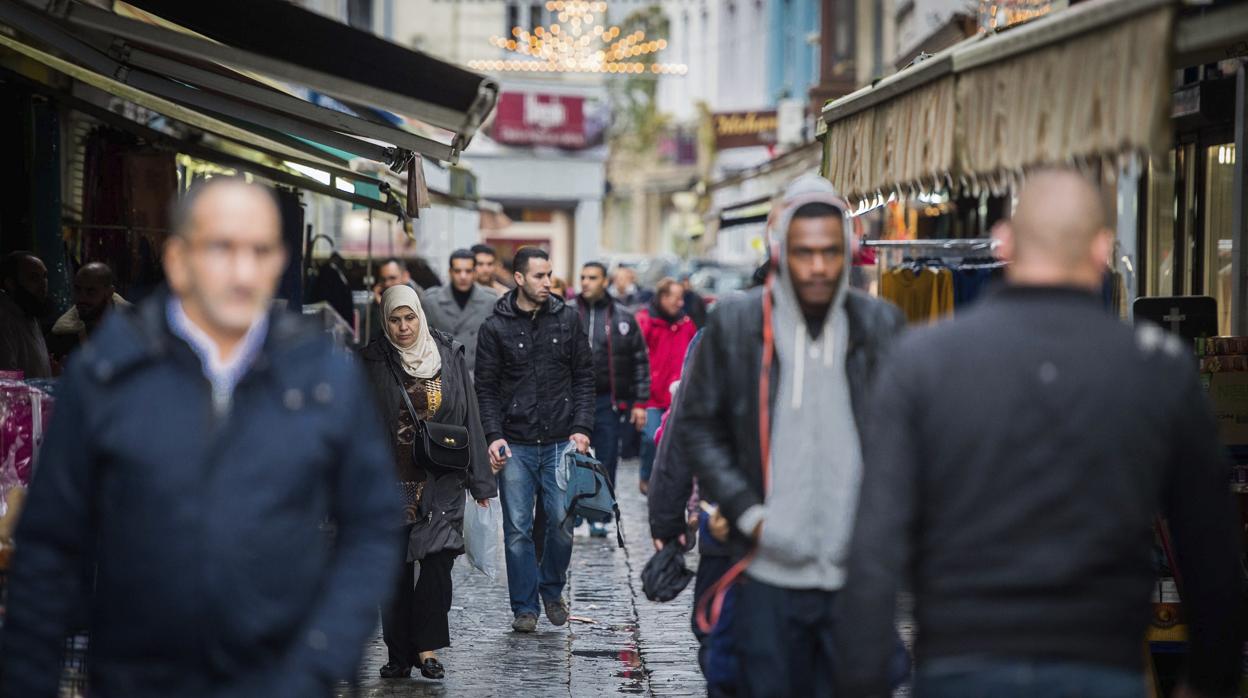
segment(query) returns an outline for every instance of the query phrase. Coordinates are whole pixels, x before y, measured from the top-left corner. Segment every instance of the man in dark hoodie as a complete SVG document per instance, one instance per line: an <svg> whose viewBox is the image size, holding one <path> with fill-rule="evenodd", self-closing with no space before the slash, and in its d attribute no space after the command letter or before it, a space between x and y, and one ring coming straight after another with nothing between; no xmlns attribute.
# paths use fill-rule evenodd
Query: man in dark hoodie
<svg viewBox="0 0 1248 698"><path fill-rule="evenodd" d="M646 343L634 315L607 292L607 274L605 264L590 262L583 266L581 274L581 294L573 301L593 355L596 398L595 430L592 439L598 457L615 483L621 433L625 419L637 431L644 429L646 422L645 405L650 396L650 368ZM608 534L606 524L590 522L591 536L604 537Z"/></svg>
<svg viewBox="0 0 1248 698"><path fill-rule="evenodd" d="M845 579L845 558L862 469L859 427L879 354L904 324L898 309L848 288L846 269L851 247L848 206L824 179L808 175L793 182L780 200L770 256L776 262L767 286L720 300L708 323L683 383L678 431L671 434L698 479L699 487L733 526L731 541L738 555L751 550L732 570L744 571L735 602L735 646L740 665L739 694L747 696L829 696L833 685L832 604Z"/></svg>
<svg viewBox="0 0 1248 698"><path fill-rule="evenodd" d="M575 310L550 292L551 268L548 253L532 246L519 249L514 262L516 288L502 296L479 332L475 380L483 425L494 467L501 468L499 483L504 515L505 553L509 591L516 632L530 633L536 630L539 595L549 622L559 627L568 621L568 607L562 596L571 557L572 535L564 522L566 510L556 476L560 457L569 440L582 454L588 450L594 427L594 375L591 351ZM532 535L535 500L547 516L544 550L539 570Z"/></svg>
<svg viewBox="0 0 1248 698"><path fill-rule="evenodd" d="M1154 582L1153 523L1160 512L1173 535L1191 644L1188 686L1181 695L1232 696L1238 672L1241 595L1237 522L1229 489L1229 471L1209 406L1197 378L1191 348L1153 324L1130 327L1106 312L1098 294L1113 245L1096 188L1074 172L1053 171L1031 176L1010 223L1000 229L1002 257L1011 260L1004 288L953 320L914 332L898 343L878 374L864 443L866 467L841 606L847 635L842 639L845 696L887 696L884 676L897 591L908 581L915 598L917 695L936 698L971 696L1141 698L1146 695L1142 646Z"/></svg>

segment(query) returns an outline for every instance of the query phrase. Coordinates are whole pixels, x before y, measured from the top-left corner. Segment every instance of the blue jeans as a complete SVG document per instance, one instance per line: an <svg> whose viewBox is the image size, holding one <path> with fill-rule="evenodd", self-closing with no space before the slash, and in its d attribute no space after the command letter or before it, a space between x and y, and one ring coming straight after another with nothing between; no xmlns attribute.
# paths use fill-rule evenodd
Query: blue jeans
<svg viewBox="0 0 1248 698"><path fill-rule="evenodd" d="M558 489L556 471L559 458L567 442L552 444L511 444L512 456L500 474L499 483L504 523L505 557L512 614L539 613L539 592L542 599L553 601L560 599L566 582L572 547L572 534L563 523L565 517L564 492ZM539 570L532 533L535 503L542 507L546 515L544 550Z"/></svg>
<svg viewBox="0 0 1248 698"><path fill-rule="evenodd" d="M1148 694L1143 671L1133 671L1107 666L1065 661L1034 661L984 657L955 657L931 660L921 665L916 673L915 694L917 698L984 698L1000 696L1015 698L1142 698Z"/></svg>
<svg viewBox="0 0 1248 698"><path fill-rule="evenodd" d="M619 457L621 423L622 417L617 411L610 393L597 396L596 403L594 429L591 438L591 444L594 448L597 459L605 466L614 487L616 480L616 474Z"/></svg>
<svg viewBox="0 0 1248 698"><path fill-rule="evenodd" d="M647 408L645 428L641 438L640 453L640 480L648 482L650 477L657 453L657 445L655 441L655 435L661 423L664 410L657 408Z"/></svg>

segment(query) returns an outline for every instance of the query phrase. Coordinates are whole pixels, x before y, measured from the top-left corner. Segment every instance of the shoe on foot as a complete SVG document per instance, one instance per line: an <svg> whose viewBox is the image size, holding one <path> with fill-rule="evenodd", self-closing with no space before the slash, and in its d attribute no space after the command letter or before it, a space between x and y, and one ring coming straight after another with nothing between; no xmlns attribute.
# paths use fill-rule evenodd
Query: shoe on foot
<svg viewBox="0 0 1248 698"><path fill-rule="evenodd" d="M522 633L532 633L536 631L537 623L537 615L530 613L522 613L515 616L512 626L514 631Z"/></svg>
<svg viewBox="0 0 1248 698"><path fill-rule="evenodd" d="M606 523L591 522L590 527L590 533L591 537L600 538L606 538L608 533Z"/></svg>
<svg viewBox="0 0 1248 698"><path fill-rule="evenodd" d="M556 626L562 626L567 623L569 616L568 608L565 602L561 599L557 599L553 601L543 600L546 616L551 623Z"/></svg>
<svg viewBox="0 0 1248 698"><path fill-rule="evenodd" d="M444 668L437 658L430 658L424 660L421 666L421 675L426 678L436 680L440 680L445 678L445 673Z"/></svg>
<svg viewBox="0 0 1248 698"><path fill-rule="evenodd" d="M386 679L401 678L407 678L411 676L412 670L412 666L392 661L381 667L379 672L381 677Z"/></svg>

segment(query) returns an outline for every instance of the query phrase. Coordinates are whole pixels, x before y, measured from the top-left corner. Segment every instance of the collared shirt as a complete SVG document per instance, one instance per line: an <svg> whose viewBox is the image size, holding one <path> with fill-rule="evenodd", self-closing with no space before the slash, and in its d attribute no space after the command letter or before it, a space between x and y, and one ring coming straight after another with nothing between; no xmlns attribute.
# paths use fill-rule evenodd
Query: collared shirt
<svg viewBox="0 0 1248 698"><path fill-rule="evenodd" d="M201 361L205 376L211 382L214 407L218 415L225 414L229 409L235 387L256 359L267 335L268 323L268 314L263 312L247 331L231 358L225 360L221 357L216 343L187 316L180 300L172 296L166 307L166 314L170 329L174 335L186 341Z"/></svg>

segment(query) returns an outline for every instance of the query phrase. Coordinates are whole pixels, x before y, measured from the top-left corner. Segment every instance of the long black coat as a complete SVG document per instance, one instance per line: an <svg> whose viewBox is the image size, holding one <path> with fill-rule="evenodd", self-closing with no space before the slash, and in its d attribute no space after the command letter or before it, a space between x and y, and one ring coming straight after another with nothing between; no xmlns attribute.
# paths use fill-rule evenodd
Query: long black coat
<svg viewBox="0 0 1248 698"><path fill-rule="evenodd" d="M437 529L423 532L438 543L429 553L447 549L462 552L464 546L462 532L466 489L476 499L488 499L498 496L496 477L490 467L486 440L481 425L477 400L464 358L464 347L444 333L434 330L432 334L438 347L442 362L442 401L439 409L428 421L463 426L469 430L471 459L467 473L444 473L435 480L432 493L426 490L424 497L433 496L431 502L439 513L430 523ZM391 366L399 370L397 352L385 337L371 343L361 351L360 356L377 402L377 409L392 446L404 398Z"/></svg>

